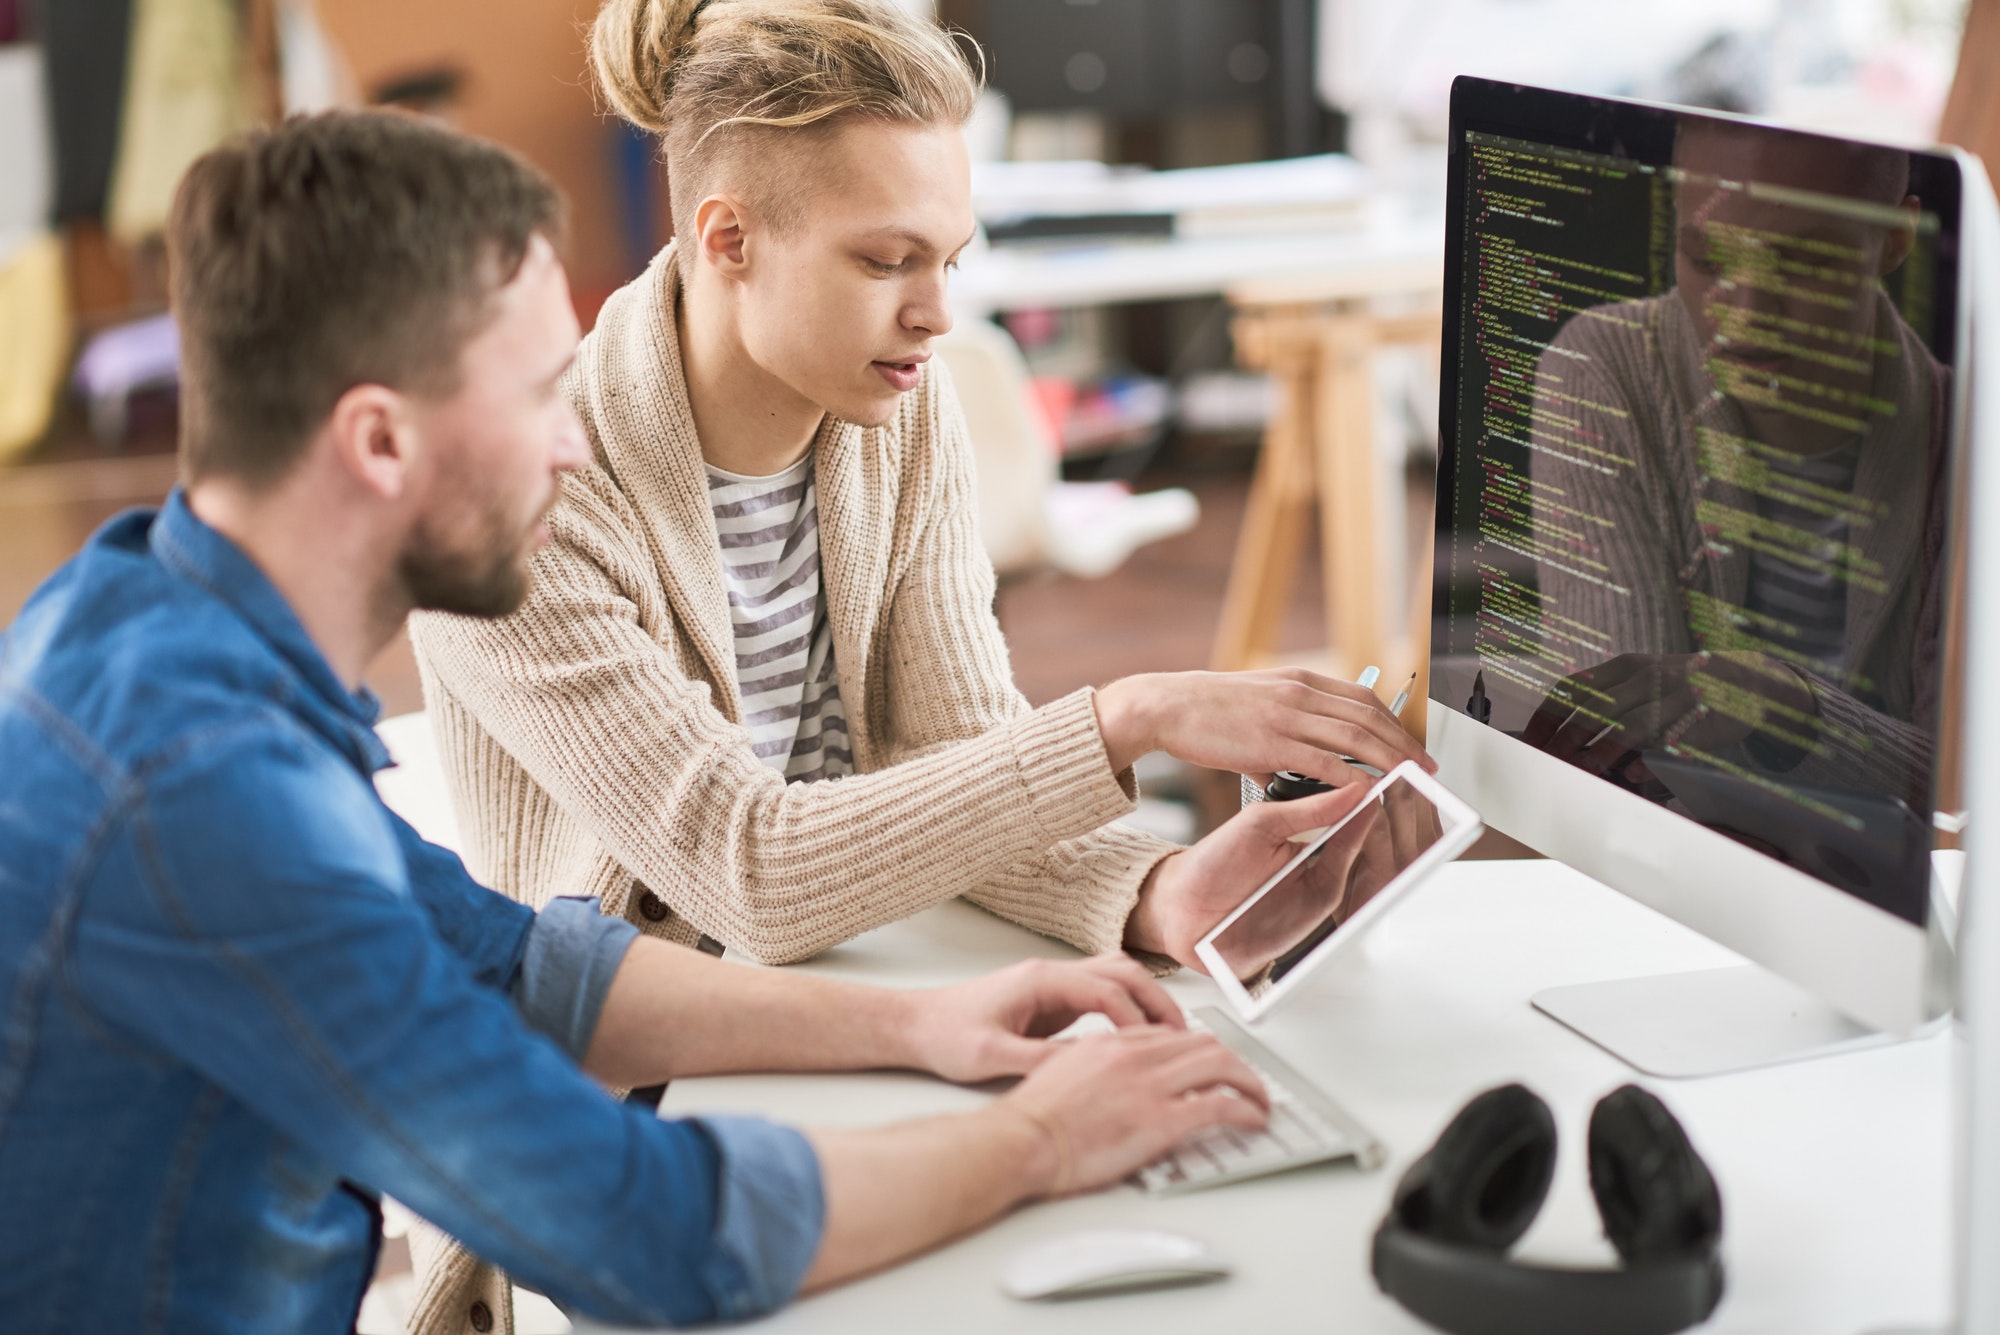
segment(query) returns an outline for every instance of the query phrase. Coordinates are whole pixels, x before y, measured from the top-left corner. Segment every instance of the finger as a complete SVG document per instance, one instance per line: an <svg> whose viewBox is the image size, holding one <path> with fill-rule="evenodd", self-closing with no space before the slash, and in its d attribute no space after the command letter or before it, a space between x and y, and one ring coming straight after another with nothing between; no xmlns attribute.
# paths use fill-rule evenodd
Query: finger
<svg viewBox="0 0 2000 1335"><path fill-rule="evenodd" d="M1624 759L1645 749L1651 742L1648 730L1615 728L1595 744L1579 752L1572 762L1592 773L1607 774L1615 770Z"/></svg>
<svg viewBox="0 0 2000 1335"><path fill-rule="evenodd" d="M1622 678L1625 670L1615 660L1573 673L1557 681L1549 690L1522 735L1525 742L1545 750L1563 726L1572 720L1576 713L1598 694L1598 678L1615 674Z"/></svg>
<svg viewBox="0 0 2000 1335"><path fill-rule="evenodd" d="M1232 1090L1225 1087L1190 1094L1173 1102L1167 1121L1175 1144L1210 1128L1226 1125L1249 1131L1261 1130L1269 1123L1268 1109L1241 1097Z"/></svg>
<svg viewBox="0 0 2000 1335"><path fill-rule="evenodd" d="M1606 712L1623 720L1630 720L1650 707L1661 708L1668 700L1692 693L1692 689L1685 677L1673 675L1635 676L1620 683L1609 692L1609 702Z"/></svg>
<svg viewBox="0 0 2000 1335"><path fill-rule="evenodd" d="M1404 728L1400 720L1379 701L1372 700L1362 704L1328 701L1320 708L1300 711L1301 726L1294 733L1298 738L1340 755L1350 755L1385 770L1404 760L1430 761L1420 744Z"/></svg>
<svg viewBox="0 0 2000 1335"><path fill-rule="evenodd" d="M1035 1027L1050 1032L1063 1028L1080 1016L1094 1013L1104 1015L1117 1028L1127 1028L1148 1023L1148 1017L1126 988L1099 973L1080 966L1063 968L1059 973L1051 973L1035 994Z"/></svg>
<svg viewBox="0 0 2000 1335"><path fill-rule="evenodd" d="M1655 744L1660 740L1668 724L1690 713L1697 705L1691 688L1682 683L1657 698L1650 694L1618 700L1620 712L1614 716L1614 724L1580 748L1573 762L1594 772L1605 772L1626 755Z"/></svg>
<svg viewBox="0 0 2000 1335"><path fill-rule="evenodd" d="M987 1060L986 1068L980 1078L988 1079L1028 1074L1059 1050L1070 1045L1053 1042L1046 1037L1036 1038L1002 1031L990 1039L984 1053Z"/></svg>
<svg viewBox="0 0 2000 1335"><path fill-rule="evenodd" d="M1150 1022L1176 1029L1186 1029L1186 1020L1179 1006L1145 967L1127 955L1119 953L1095 956L1084 962L1084 967L1100 973L1122 988Z"/></svg>
<svg viewBox="0 0 2000 1335"><path fill-rule="evenodd" d="M1278 754L1286 768L1337 788L1356 784L1371 785L1386 773L1405 762L1415 762L1428 773L1436 773L1438 763L1419 748L1414 756L1384 743L1369 730L1342 724L1304 723L1290 743L1284 744Z"/></svg>
<svg viewBox="0 0 2000 1335"><path fill-rule="evenodd" d="M1370 787L1360 783L1350 782L1326 792L1287 802L1257 804L1244 809L1243 816L1248 818L1275 843L1285 841L1302 832L1331 826L1349 814L1365 800Z"/></svg>
<svg viewBox="0 0 2000 1335"><path fill-rule="evenodd" d="M1274 670L1278 676L1305 686L1326 695L1357 703L1380 703L1380 698L1373 690L1358 683L1330 676L1302 666L1292 666Z"/></svg>
<svg viewBox="0 0 2000 1335"><path fill-rule="evenodd" d="M1593 685L1608 692L1631 678L1647 676L1657 670L1660 656L1649 654L1629 653L1619 655L1579 675L1588 677Z"/></svg>
<svg viewBox="0 0 2000 1335"><path fill-rule="evenodd" d="M1306 717L1345 722L1372 736L1384 747L1401 758L1420 760L1425 758L1422 749L1382 701L1371 692L1298 670L1298 675L1312 680L1294 680L1293 689L1283 692L1280 697L1289 708ZM1345 690L1320 689L1314 682L1337 688L1345 686Z"/></svg>
<svg viewBox="0 0 2000 1335"><path fill-rule="evenodd" d="M1593 735L1618 712L1618 702L1648 678L1646 657L1627 655L1574 674L1557 683L1538 712L1543 724L1537 728L1533 720L1524 740L1533 734L1533 744L1552 752L1559 744L1558 735L1566 728L1587 726L1584 736Z"/></svg>
<svg viewBox="0 0 2000 1335"><path fill-rule="evenodd" d="M1610 702L1593 698L1588 704L1580 707L1547 742L1543 749L1557 759L1574 762L1579 754L1603 741L1620 727L1620 718L1608 708Z"/></svg>
<svg viewBox="0 0 2000 1335"><path fill-rule="evenodd" d="M1423 810L1429 805L1424 799L1406 784L1398 784L1386 795L1383 803L1392 864L1398 872L1409 865L1427 845L1423 840L1421 828Z"/></svg>
<svg viewBox="0 0 2000 1335"><path fill-rule="evenodd" d="M1575 706L1568 693L1566 680L1557 682L1540 702L1521 735L1524 742L1538 748L1545 748L1549 740L1574 712Z"/></svg>
<svg viewBox="0 0 2000 1335"><path fill-rule="evenodd" d="M1284 753L1284 762L1291 771L1321 781L1336 790L1357 786L1366 791L1380 775L1349 763L1345 756L1336 757L1331 753L1303 743L1294 743Z"/></svg>
<svg viewBox="0 0 2000 1335"><path fill-rule="evenodd" d="M1358 871L1342 901L1338 915L1339 921L1344 924L1376 897L1393 879L1393 873L1385 869L1373 869L1365 867Z"/></svg>
<svg viewBox="0 0 2000 1335"><path fill-rule="evenodd" d="M1560 759L1602 778L1615 770L1622 759L1633 754L1644 743L1642 735L1632 730L1613 725L1600 729L1590 737L1566 748Z"/></svg>
<svg viewBox="0 0 2000 1335"><path fill-rule="evenodd" d="M1186 1094L1226 1085L1262 1109L1269 1109L1269 1095L1261 1080L1237 1055L1210 1036L1190 1036L1195 1042L1188 1048L1171 1054L1163 1063L1158 1073L1169 1093Z"/></svg>
<svg viewBox="0 0 2000 1335"><path fill-rule="evenodd" d="M1203 1035L1159 1025L1139 1025L1108 1033L1092 1034L1070 1046L1092 1050L1097 1061L1123 1064L1128 1082L1135 1083L1194 1044L1212 1040Z"/></svg>

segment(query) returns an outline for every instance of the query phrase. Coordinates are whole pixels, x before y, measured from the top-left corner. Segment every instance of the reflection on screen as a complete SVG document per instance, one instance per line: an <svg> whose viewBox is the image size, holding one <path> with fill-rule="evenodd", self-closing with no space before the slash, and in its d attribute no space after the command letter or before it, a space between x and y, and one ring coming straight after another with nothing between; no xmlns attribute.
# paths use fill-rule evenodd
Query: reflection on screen
<svg viewBox="0 0 2000 1335"><path fill-rule="evenodd" d="M1214 949L1253 997L1276 985L1443 836L1442 818L1434 804L1406 779L1397 779L1384 789L1378 800L1363 802L1214 939Z"/></svg>
<svg viewBox="0 0 2000 1335"><path fill-rule="evenodd" d="M1453 666L1439 673L1451 704L1598 778L1721 831L1914 921L1922 921L1938 713L1954 282L1939 208L1940 171L1928 156L1653 110L1623 110L1635 123L1601 142L1647 145L1631 157L1466 130L1456 384L1440 537L1452 604L1440 641Z"/></svg>

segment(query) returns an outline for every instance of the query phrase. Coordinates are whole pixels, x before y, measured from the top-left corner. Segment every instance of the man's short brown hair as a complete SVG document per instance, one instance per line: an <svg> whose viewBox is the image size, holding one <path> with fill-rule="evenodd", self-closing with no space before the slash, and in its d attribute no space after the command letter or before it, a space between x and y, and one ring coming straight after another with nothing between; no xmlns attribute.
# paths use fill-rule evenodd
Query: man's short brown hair
<svg viewBox="0 0 2000 1335"><path fill-rule="evenodd" d="M450 394L462 348L484 323L492 296L515 276L535 233L554 234L561 224L562 202L546 177L506 150L403 113L325 112L238 137L193 163L177 192L167 233L171 296L182 339L182 461L187 480L226 474L256 487L283 477L342 395L358 384L379 384L413 393Z"/></svg>

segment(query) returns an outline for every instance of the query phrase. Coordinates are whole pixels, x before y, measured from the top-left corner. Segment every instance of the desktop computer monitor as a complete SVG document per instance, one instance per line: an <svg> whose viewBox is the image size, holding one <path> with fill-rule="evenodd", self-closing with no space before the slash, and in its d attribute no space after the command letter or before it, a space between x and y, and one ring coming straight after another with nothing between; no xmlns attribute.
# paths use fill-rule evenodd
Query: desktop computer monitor
<svg viewBox="0 0 2000 1335"><path fill-rule="evenodd" d="M1967 344L1960 270L1961 167L1953 156L1801 133L1734 117L1460 78L1452 98L1441 442L1428 738L1447 784L1466 796L1491 825L1682 922L1763 967L1556 990L1536 1005L1656 1074L1689 1074L1792 1057L1833 1039L1910 1032L1938 1008L1930 925L1934 810L1953 564L1960 350Z"/></svg>

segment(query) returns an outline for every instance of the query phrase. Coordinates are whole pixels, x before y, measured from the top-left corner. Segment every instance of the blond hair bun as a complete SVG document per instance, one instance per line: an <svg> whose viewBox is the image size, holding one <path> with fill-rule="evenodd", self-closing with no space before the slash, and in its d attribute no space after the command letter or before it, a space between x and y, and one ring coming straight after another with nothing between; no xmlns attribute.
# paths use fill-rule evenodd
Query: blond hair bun
<svg viewBox="0 0 2000 1335"><path fill-rule="evenodd" d="M962 125L974 109L981 82L951 33L887 0L606 0L591 29L590 55L603 96L620 117L663 138L676 231L684 234L696 204L737 161L741 144L762 137L760 148L782 153L796 142L791 132L822 129L851 114L916 125ZM746 190L774 192L786 177L765 158L753 179L733 183ZM772 216L787 214L781 203Z"/></svg>
<svg viewBox="0 0 2000 1335"><path fill-rule="evenodd" d="M592 27L589 53L601 91L619 116L645 130L663 134L667 128L673 66L693 33L695 14L705 0L606 0Z"/></svg>

